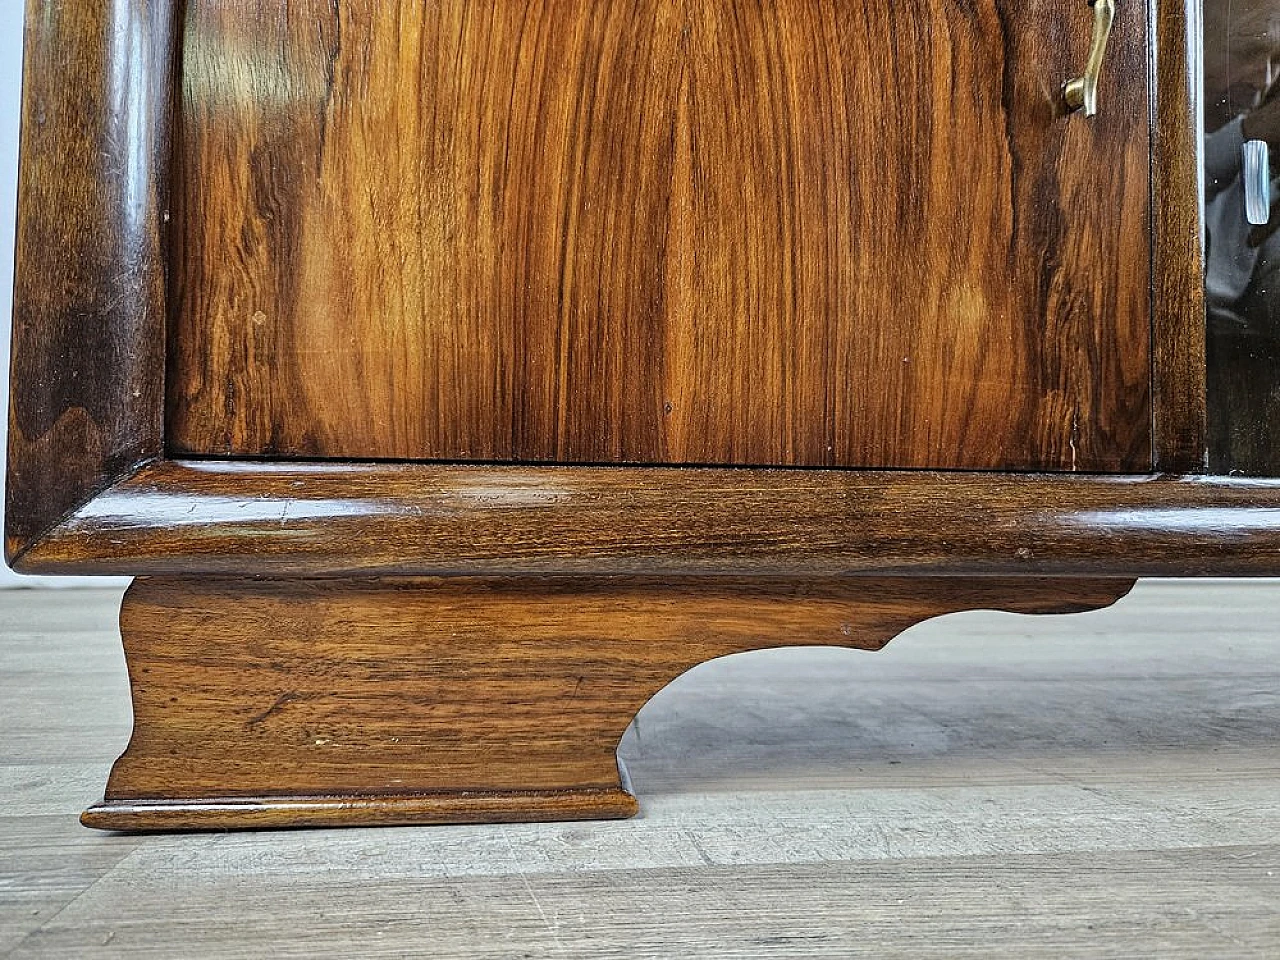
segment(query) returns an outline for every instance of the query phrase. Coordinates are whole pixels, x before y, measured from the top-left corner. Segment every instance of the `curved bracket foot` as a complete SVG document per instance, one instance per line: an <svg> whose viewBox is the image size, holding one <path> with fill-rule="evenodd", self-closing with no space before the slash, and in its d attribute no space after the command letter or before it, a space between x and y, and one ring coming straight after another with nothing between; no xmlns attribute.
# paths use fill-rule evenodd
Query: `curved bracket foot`
<svg viewBox="0 0 1280 960"><path fill-rule="evenodd" d="M169 830L611 818L631 816L639 808L616 763L617 742L640 707L671 680L705 660L749 650L792 645L830 645L875 650L912 624L945 613L982 607L1028 613L1062 613L1106 607L1129 591L1132 580L896 578L809 580L578 578L537 579L389 579L300 581L143 579L134 582L123 603L121 626L132 685L135 722L133 739L112 770L104 801L82 815L86 826L118 830Z"/></svg>

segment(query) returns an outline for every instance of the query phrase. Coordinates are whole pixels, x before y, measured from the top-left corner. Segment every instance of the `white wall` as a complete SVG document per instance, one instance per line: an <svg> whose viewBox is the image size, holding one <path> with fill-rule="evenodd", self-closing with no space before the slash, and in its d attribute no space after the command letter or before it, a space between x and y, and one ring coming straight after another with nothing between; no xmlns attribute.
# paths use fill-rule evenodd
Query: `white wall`
<svg viewBox="0 0 1280 960"><path fill-rule="evenodd" d="M7 427L7 405L13 270L13 240L16 209L16 183L21 67L23 3L18 0L0 0L0 395L5 398L6 415L0 418L0 449L2 449ZM41 578L19 577L0 564L0 588L19 586L70 586L89 585L102 586L126 582L107 578ZM0 493L3 488L3 471L0 471Z"/></svg>

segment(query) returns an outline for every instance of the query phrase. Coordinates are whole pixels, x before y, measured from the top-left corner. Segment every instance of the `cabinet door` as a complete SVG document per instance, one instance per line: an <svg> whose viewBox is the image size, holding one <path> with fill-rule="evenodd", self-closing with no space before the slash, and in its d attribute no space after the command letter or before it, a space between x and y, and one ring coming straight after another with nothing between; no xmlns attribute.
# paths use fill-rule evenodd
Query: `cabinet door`
<svg viewBox="0 0 1280 960"><path fill-rule="evenodd" d="M897 0L400 0L187 0L174 220L176 305L170 322L169 443L177 453L303 457L1129 471L1150 469L1150 261L1146 5L1122 2L1103 68L1098 116L1067 113L1061 85L1084 68L1094 22L1086 0Z"/></svg>

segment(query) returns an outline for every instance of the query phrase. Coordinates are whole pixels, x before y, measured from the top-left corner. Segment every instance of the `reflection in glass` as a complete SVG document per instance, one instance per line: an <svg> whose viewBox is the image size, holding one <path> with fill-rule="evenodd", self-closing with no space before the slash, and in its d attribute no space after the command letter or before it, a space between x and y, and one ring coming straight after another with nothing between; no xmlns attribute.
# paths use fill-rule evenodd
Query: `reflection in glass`
<svg viewBox="0 0 1280 960"><path fill-rule="evenodd" d="M1280 474L1280 207L1275 204L1277 161L1280 156L1280 0L1204 0L1205 155L1210 449L1211 466L1220 473ZM1244 174L1246 144L1252 141L1256 157L1265 142L1270 158L1270 190L1255 180L1250 187ZM1252 224L1248 212L1251 199L1255 210Z"/></svg>

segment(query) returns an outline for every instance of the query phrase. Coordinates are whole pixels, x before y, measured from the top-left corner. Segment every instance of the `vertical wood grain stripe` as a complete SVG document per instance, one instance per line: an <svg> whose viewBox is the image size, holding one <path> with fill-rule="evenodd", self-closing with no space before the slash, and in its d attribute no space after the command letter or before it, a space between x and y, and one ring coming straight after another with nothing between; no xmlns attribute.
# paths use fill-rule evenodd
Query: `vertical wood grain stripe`
<svg viewBox="0 0 1280 960"><path fill-rule="evenodd" d="M1151 0L1153 72L1155 93L1151 167L1153 231L1152 332L1153 345L1153 438L1155 470L1175 473L1202 473L1207 467L1204 266L1204 246L1200 69L1201 37L1198 0Z"/></svg>

